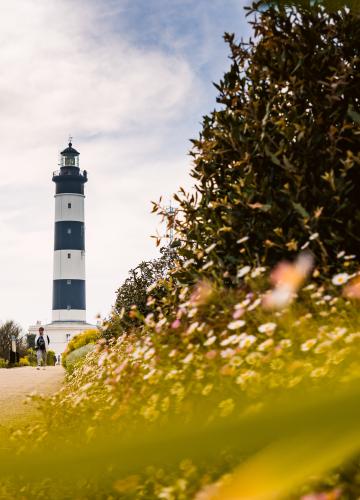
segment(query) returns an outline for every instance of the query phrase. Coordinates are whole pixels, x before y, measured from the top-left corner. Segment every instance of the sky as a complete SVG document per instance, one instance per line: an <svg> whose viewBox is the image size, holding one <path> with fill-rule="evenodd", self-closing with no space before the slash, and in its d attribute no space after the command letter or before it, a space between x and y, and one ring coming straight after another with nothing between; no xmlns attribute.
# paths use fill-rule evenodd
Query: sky
<svg viewBox="0 0 360 500"><path fill-rule="evenodd" d="M216 106L216 90L211 84L218 81L229 66L228 50L222 38L224 32L235 32L238 39L249 37L250 33L243 8L247 0L12 0L0 4L0 215L0 322L11 319L19 323L25 331L38 320L46 323L51 321L54 221L54 185L50 178L58 166L59 152L66 147L71 133L74 146L80 153L80 167L88 171L89 182L85 185L87 309L87 321L94 324L97 313L106 318L114 302L117 289L126 278L130 269L159 254L151 235L165 232L160 219L151 213L151 200L169 200L181 185L191 190L190 138L198 137L202 118Z"/></svg>

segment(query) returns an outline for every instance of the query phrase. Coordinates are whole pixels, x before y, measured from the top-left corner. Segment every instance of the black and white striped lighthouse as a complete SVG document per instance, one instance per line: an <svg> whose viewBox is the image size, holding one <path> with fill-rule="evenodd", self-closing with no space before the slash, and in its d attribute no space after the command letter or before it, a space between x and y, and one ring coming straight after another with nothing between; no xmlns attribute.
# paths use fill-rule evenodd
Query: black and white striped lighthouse
<svg viewBox="0 0 360 500"><path fill-rule="evenodd" d="M79 169L79 152L74 149L70 140L68 147L61 152L60 170L53 173L52 181L56 183L55 204L55 227L54 250L53 296L52 315L52 323L86 323L85 268L85 237L84 214L84 185L87 181L87 172Z"/></svg>

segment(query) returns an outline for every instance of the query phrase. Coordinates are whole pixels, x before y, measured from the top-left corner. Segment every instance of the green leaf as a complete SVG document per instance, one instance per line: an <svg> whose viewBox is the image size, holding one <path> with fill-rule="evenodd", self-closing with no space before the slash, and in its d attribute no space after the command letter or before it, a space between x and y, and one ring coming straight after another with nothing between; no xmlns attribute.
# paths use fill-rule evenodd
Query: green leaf
<svg viewBox="0 0 360 500"><path fill-rule="evenodd" d="M282 167L282 165L280 161L276 156L276 155L272 153L269 149L267 145L266 144L264 149L267 156L270 157L273 163L281 167Z"/></svg>
<svg viewBox="0 0 360 500"><path fill-rule="evenodd" d="M308 213L300 203L292 202L292 204L294 208L299 214L300 215L304 218L308 218L310 217Z"/></svg>
<svg viewBox="0 0 360 500"><path fill-rule="evenodd" d="M353 106L351 104L348 108L347 112L348 116L350 116L356 123L360 124L360 114L354 110Z"/></svg>

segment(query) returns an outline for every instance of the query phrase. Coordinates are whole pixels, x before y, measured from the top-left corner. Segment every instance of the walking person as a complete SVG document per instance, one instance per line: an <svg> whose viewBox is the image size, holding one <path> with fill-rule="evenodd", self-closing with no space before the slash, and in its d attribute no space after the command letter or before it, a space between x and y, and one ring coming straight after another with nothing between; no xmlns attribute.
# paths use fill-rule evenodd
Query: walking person
<svg viewBox="0 0 360 500"><path fill-rule="evenodd" d="M48 335L44 335L44 328L40 326L39 330L39 334L36 336L35 341L35 348L37 355L37 368L39 371L42 363L43 365L43 369L45 369L47 360L47 353L50 342Z"/></svg>

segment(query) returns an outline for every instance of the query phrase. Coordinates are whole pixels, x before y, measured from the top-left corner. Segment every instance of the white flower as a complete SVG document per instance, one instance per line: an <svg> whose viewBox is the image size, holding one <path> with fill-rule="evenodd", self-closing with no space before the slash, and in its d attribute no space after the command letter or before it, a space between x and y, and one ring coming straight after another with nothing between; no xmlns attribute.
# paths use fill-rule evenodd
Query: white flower
<svg viewBox="0 0 360 500"><path fill-rule="evenodd" d="M197 308L195 307L191 309L190 309L187 315L189 319L190 318L191 318L195 316L197 312Z"/></svg>
<svg viewBox="0 0 360 500"><path fill-rule="evenodd" d="M237 241L238 245L239 244L246 242L249 238L250 237L246 236L244 237L243 237L238 240Z"/></svg>
<svg viewBox="0 0 360 500"><path fill-rule="evenodd" d="M345 343L349 344L354 342L356 340L360 338L360 332L356 332L349 335L344 339Z"/></svg>
<svg viewBox="0 0 360 500"><path fill-rule="evenodd" d="M240 328L244 326L247 323L243 320L237 320L230 322L227 326L227 328L231 330L235 330Z"/></svg>
<svg viewBox="0 0 360 500"><path fill-rule="evenodd" d="M344 255L344 260L352 260L356 258L356 255L346 255L345 257Z"/></svg>
<svg viewBox="0 0 360 500"><path fill-rule="evenodd" d="M340 286L344 284L349 280L350 276L346 273L340 273L332 277L332 283L336 286Z"/></svg>
<svg viewBox="0 0 360 500"><path fill-rule="evenodd" d="M291 303L294 297L294 293L292 288L284 286L279 286L265 295L263 299L263 307L266 309L281 309Z"/></svg>
<svg viewBox="0 0 360 500"><path fill-rule="evenodd" d="M309 246L310 242L308 241L299 248L302 250L303 250L307 248Z"/></svg>
<svg viewBox="0 0 360 500"><path fill-rule="evenodd" d="M222 351L221 352L221 357L225 358L229 358L233 356L235 354L235 350L230 348L229 348L227 349L226 349Z"/></svg>
<svg viewBox="0 0 360 500"><path fill-rule="evenodd" d="M249 266L245 266L238 270L237 274L237 278L241 278L243 277L251 271L251 267Z"/></svg>
<svg viewBox="0 0 360 500"><path fill-rule="evenodd" d="M316 285L313 283L310 284L303 288L303 290L308 291L309 291L314 289Z"/></svg>
<svg viewBox="0 0 360 500"><path fill-rule="evenodd" d="M255 268L252 272L251 275L252 278L256 278L257 277L266 271L266 268L264 267L259 267Z"/></svg>
<svg viewBox="0 0 360 500"><path fill-rule="evenodd" d="M239 340L240 339L239 335L232 335L222 341L220 344L221 346L225 346L231 344L236 344Z"/></svg>
<svg viewBox="0 0 360 500"><path fill-rule="evenodd" d="M146 292L149 293L156 288L157 284L157 282L156 282L152 284L148 287L147 286Z"/></svg>
<svg viewBox="0 0 360 500"><path fill-rule="evenodd" d="M264 351L271 347L272 346L274 342L273 339L269 339L265 341L258 346L258 350L260 351Z"/></svg>
<svg viewBox="0 0 360 500"><path fill-rule="evenodd" d="M301 345L301 351L305 352L310 350L317 342L317 339L310 339L308 340L302 344Z"/></svg>
<svg viewBox="0 0 360 500"><path fill-rule="evenodd" d="M204 343L205 346L209 346L213 344L216 340L216 336L211 336L211 337L207 339Z"/></svg>
<svg viewBox="0 0 360 500"><path fill-rule="evenodd" d="M191 324L187 330L187 333L190 334L194 332L199 326L199 323L197 322L195 322Z"/></svg>
<svg viewBox="0 0 360 500"><path fill-rule="evenodd" d="M236 383L240 385L244 385L244 383L250 379L255 378L257 377L257 373L255 371L251 370L248 370L246 371L237 377L236 382Z"/></svg>
<svg viewBox="0 0 360 500"><path fill-rule="evenodd" d="M257 299L247 308L249 312L253 310L257 307L259 306L262 301L263 300L259 298Z"/></svg>
<svg viewBox="0 0 360 500"><path fill-rule="evenodd" d="M343 337L347 332L347 328L345 327L336 327L334 332L330 332L326 335L333 340L337 340Z"/></svg>
<svg viewBox="0 0 360 500"><path fill-rule="evenodd" d="M270 322L261 325L258 327L258 331L261 333L265 333L268 335L272 335L274 331L277 327L277 324L275 323Z"/></svg>
<svg viewBox="0 0 360 500"><path fill-rule="evenodd" d="M342 251L337 254L337 258L339 258L339 259L343 257L344 257L345 253L345 251Z"/></svg>
<svg viewBox="0 0 360 500"><path fill-rule="evenodd" d="M314 351L317 354L321 354L325 352L332 346L332 342L330 341L324 341L315 348Z"/></svg>
<svg viewBox="0 0 360 500"><path fill-rule="evenodd" d="M290 348L292 344L291 340L289 339L283 339L279 342L279 346L282 348Z"/></svg>
<svg viewBox="0 0 360 500"><path fill-rule="evenodd" d="M212 267L214 263L212 260L208 262L202 266L201 270L205 270L211 267L211 265Z"/></svg>
<svg viewBox="0 0 360 500"><path fill-rule="evenodd" d="M316 233L311 234L309 238L309 240L314 240L318 238L319 237L319 233L316 232Z"/></svg>
<svg viewBox="0 0 360 500"><path fill-rule="evenodd" d="M239 303L234 306L236 310L237 309L241 309L246 307L246 306L250 304L251 300L249 299L245 299L240 303Z"/></svg>
<svg viewBox="0 0 360 500"><path fill-rule="evenodd" d="M147 380L153 376L156 372L156 369L152 369L145 375L144 375L143 379L146 380Z"/></svg>
<svg viewBox="0 0 360 500"><path fill-rule="evenodd" d="M250 347L253 344L257 341L257 338L253 335L249 335L245 333L239 336L239 346L241 349Z"/></svg>
<svg viewBox="0 0 360 500"><path fill-rule="evenodd" d="M181 361L185 364L187 364L191 362L193 358L193 353L190 353Z"/></svg>
<svg viewBox="0 0 360 500"><path fill-rule="evenodd" d="M150 348L149 350L145 352L144 357L145 360L147 360L151 358L155 354L155 350L154 348Z"/></svg>
<svg viewBox="0 0 360 500"><path fill-rule="evenodd" d="M212 244L204 250L208 254L215 248L217 244L215 243Z"/></svg>

